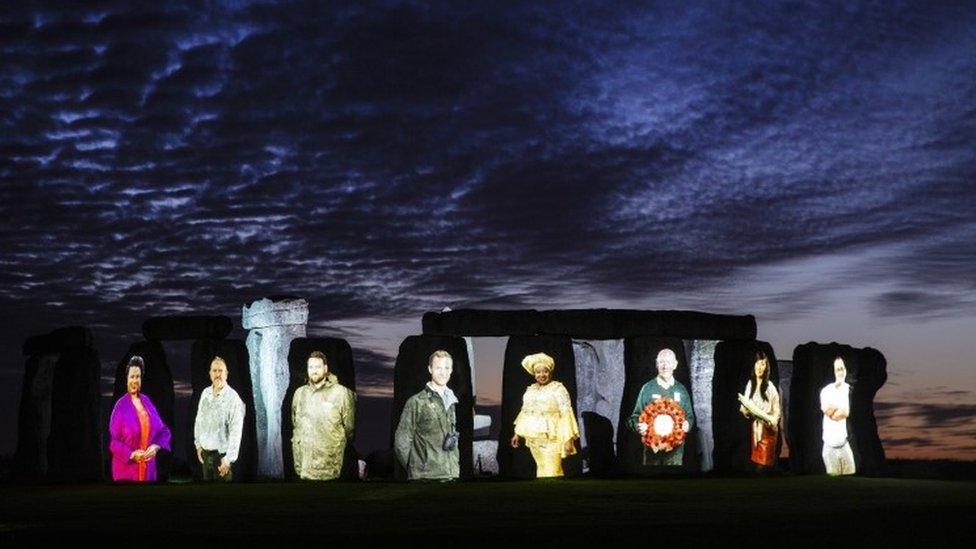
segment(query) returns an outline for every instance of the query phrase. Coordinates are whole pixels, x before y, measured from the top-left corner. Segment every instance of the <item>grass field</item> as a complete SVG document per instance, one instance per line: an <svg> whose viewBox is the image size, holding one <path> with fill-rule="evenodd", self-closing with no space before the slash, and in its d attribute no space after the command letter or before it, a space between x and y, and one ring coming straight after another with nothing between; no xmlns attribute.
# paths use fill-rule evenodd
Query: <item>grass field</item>
<svg viewBox="0 0 976 549"><path fill-rule="evenodd" d="M447 543L460 546L563 545L604 547L609 543L635 543L650 547L665 543L684 548L687 543L733 546L772 542L808 546L829 544L874 546L878 544L976 546L976 483L921 480L782 476L771 478L683 478L644 480L573 480L423 484L388 483L314 484L265 483L224 485L180 484L145 486L82 485L76 486L0 486L0 546L69 541L73 545L82 540L136 546L208 541L284 548L294 541L321 540L321 545L365 545L373 543L408 546Z"/></svg>

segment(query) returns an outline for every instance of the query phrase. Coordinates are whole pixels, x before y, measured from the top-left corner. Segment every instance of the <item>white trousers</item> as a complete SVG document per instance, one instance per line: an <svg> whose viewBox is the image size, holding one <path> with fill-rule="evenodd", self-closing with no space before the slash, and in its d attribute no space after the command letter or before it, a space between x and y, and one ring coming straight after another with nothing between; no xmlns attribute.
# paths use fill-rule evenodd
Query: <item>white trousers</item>
<svg viewBox="0 0 976 549"><path fill-rule="evenodd" d="M842 447L832 447L824 444L822 452L822 456L825 466L827 474L832 476L841 475L849 475L855 473L855 467L853 455L849 442L845 441Z"/></svg>

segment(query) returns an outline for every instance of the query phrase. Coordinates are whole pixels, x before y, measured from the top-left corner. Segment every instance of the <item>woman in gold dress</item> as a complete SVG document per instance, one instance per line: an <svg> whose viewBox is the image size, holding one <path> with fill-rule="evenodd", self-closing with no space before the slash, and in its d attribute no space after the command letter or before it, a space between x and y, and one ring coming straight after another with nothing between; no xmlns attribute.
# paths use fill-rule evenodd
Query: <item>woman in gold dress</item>
<svg viewBox="0 0 976 549"><path fill-rule="evenodd" d="M520 438L524 439L537 465L537 478L563 476L562 459L576 453L575 440L579 438L579 430L568 391L562 383L552 380L552 374L555 366L554 359L545 353L538 353L524 357L522 367L535 378L536 382L528 387L523 396L523 405L515 421L515 428L511 443L512 448L518 448Z"/></svg>

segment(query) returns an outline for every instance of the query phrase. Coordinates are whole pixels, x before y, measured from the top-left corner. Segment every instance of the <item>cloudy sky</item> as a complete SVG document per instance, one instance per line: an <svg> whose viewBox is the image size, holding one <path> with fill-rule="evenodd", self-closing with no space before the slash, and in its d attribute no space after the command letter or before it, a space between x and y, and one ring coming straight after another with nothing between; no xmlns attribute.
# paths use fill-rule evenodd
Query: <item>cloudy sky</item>
<svg viewBox="0 0 976 549"><path fill-rule="evenodd" d="M310 333L347 337L356 349L368 394L388 395L395 351L402 337L418 332L423 311L463 307L681 308L756 315L760 334L785 359L799 342L831 340L878 348L889 358L889 382L879 395L882 433L890 456L976 459L976 372L972 355L976 308L976 5L963 3L783 1L728 3L655 2L653 7L607 2L534 6L524 2L356 3L338 9L327 2L69 2L0 9L0 418L0 454L13 452L25 337L71 323L91 326L107 369L115 365L147 316L186 313L230 315L239 324L240 306L266 295L288 293L310 299ZM479 392L490 403L500 384L481 376Z"/></svg>

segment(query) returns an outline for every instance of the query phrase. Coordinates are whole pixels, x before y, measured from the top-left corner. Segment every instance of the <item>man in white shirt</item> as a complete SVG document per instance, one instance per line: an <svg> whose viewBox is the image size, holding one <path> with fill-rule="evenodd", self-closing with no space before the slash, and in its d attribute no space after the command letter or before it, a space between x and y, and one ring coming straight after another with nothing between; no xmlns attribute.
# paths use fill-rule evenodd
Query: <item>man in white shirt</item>
<svg viewBox="0 0 976 549"><path fill-rule="evenodd" d="M231 466L237 460L242 436L245 405L235 390L227 384L228 372L225 361L218 356L213 359L210 369L211 386L204 389L200 399L194 426L194 441L198 459L202 466L203 481L218 480L228 482L232 480Z"/></svg>
<svg viewBox="0 0 976 549"><path fill-rule="evenodd" d="M822 437L823 443L822 456L827 474L832 476L855 474L855 465L853 455L849 442L846 422L850 412L850 386L846 381L846 366L841 356L834 359L834 366L835 381L824 387L820 393L820 408L824 415L822 422Z"/></svg>

